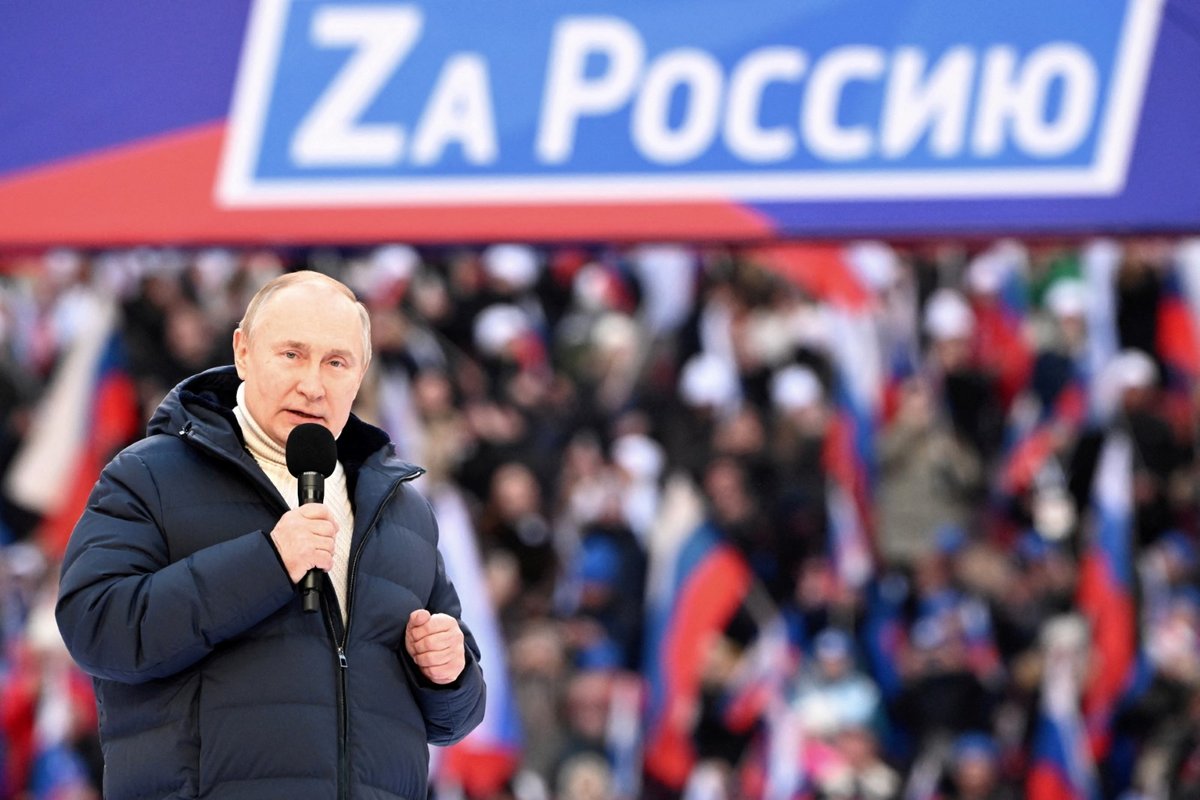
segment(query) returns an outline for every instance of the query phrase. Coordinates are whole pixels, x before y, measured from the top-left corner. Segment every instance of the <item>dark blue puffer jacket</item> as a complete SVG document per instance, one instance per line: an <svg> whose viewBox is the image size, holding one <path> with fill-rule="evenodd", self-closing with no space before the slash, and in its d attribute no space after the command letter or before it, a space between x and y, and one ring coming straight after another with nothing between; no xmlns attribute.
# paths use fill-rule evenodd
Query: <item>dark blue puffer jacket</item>
<svg viewBox="0 0 1200 800"><path fill-rule="evenodd" d="M349 622L343 626L332 586L326 580L321 613L306 613L267 535L288 506L243 446L232 411L238 379L232 368L219 368L188 379L169 395L151 420L148 437L121 452L105 469L71 538L64 561L57 610L58 622L72 656L95 680L104 756L106 800L142 798L426 800L428 744L458 741L482 719L486 692L474 640L467 631L467 669L453 685L438 688L420 675L404 648L405 622L417 607L460 617L458 596L443 572L432 509L408 482L422 471L395 458L383 432L352 417L337 442L355 510L348 590Z"/></svg>

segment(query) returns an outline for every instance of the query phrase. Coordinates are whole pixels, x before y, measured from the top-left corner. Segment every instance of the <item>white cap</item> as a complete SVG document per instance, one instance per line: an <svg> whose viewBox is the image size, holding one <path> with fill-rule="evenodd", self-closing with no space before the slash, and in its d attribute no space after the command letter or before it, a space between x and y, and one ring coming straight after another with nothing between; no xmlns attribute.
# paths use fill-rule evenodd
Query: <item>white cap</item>
<svg viewBox="0 0 1200 800"><path fill-rule="evenodd" d="M618 312L605 312L596 322L591 331L591 344L603 352L635 350L639 342L639 328L636 322L629 316Z"/></svg>
<svg viewBox="0 0 1200 800"><path fill-rule="evenodd" d="M1084 315L1087 307L1087 286L1083 281L1076 278L1065 278L1054 282L1045 295L1045 306L1056 317L1076 317Z"/></svg>
<svg viewBox="0 0 1200 800"><path fill-rule="evenodd" d="M933 338L940 340L967 337L973 332L975 324L974 314L969 305L960 293L952 289L943 288L935 291L928 300L924 312L924 331Z"/></svg>
<svg viewBox="0 0 1200 800"><path fill-rule="evenodd" d="M1026 250L1021 244L1013 240L1002 240L978 255L968 265L965 276L965 281L968 289L974 294L993 294L999 291L1010 274L1019 269L1027 260Z"/></svg>
<svg viewBox="0 0 1200 800"><path fill-rule="evenodd" d="M647 272L666 271L673 275L689 274L696 262L696 256L692 249L679 244L657 243L641 245L631 250L628 255L631 261Z"/></svg>
<svg viewBox="0 0 1200 800"><path fill-rule="evenodd" d="M822 305L804 305L793 311L788 318L788 332L796 344L818 351L829 352L832 348L832 333L834 318L829 309Z"/></svg>
<svg viewBox="0 0 1200 800"><path fill-rule="evenodd" d="M682 370L679 383L679 391L684 401L690 406L715 406L722 407L736 402L740 396L740 388L737 375L729 363L717 356L709 353L700 353L688 359Z"/></svg>
<svg viewBox="0 0 1200 800"><path fill-rule="evenodd" d="M1158 379L1158 370L1153 360L1145 352L1135 349L1127 349L1122 351L1110 362L1105 371L1110 382L1121 389L1145 388L1155 385Z"/></svg>
<svg viewBox="0 0 1200 800"><path fill-rule="evenodd" d="M536 252L530 246L519 244L497 244L484 249L481 258L483 267L488 276L518 289L527 289L535 283L539 274L539 261Z"/></svg>
<svg viewBox="0 0 1200 800"><path fill-rule="evenodd" d="M899 271L898 258L893 248L884 242L865 241L852 244L847 248L846 259L861 280L874 291L882 291L894 285Z"/></svg>
<svg viewBox="0 0 1200 800"><path fill-rule="evenodd" d="M597 311L607 308L611 305L611 279L603 267L595 263L587 263L576 273L572 288L574 301L581 308L587 311Z"/></svg>
<svg viewBox="0 0 1200 800"><path fill-rule="evenodd" d="M822 396L822 388L819 380L812 370L804 366L792 365L780 370L773 376L771 384L771 397L775 406L788 411L810 407L819 402Z"/></svg>
<svg viewBox="0 0 1200 800"><path fill-rule="evenodd" d="M57 284L75 278L79 269L85 264L84 256L77 250L65 247L59 247L46 252L42 258L45 273Z"/></svg>
<svg viewBox="0 0 1200 800"><path fill-rule="evenodd" d="M655 480L660 475L665 462L665 458L662 447L653 439L643 434L632 433L623 435L614 441L612 448L612 457L615 464L635 480Z"/></svg>
<svg viewBox="0 0 1200 800"><path fill-rule="evenodd" d="M1200 261L1200 237L1193 237L1182 240L1178 245L1176 251L1176 259L1180 265L1179 270L1183 273L1191 272L1200 268L1196 266Z"/></svg>
<svg viewBox="0 0 1200 800"><path fill-rule="evenodd" d="M207 292L213 292L222 290L237 269L238 257L232 250L225 248L207 248L197 253L193 261L194 271L203 290Z"/></svg>
<svg viewBox="0 0 1200 800"><path fill-rule="evenodd" d="M527 315L519 307L509 304L494 304L485 309L475 320L474 331L475 344L479 351L488 355L497 355L514 340L526 332L530 327Z"/></svg>
<svg viewBox="0 0 1200 800"><path fill-rule="evenodd" d="M994 294L999 290L1004 280L1006 267L992 252L986 252L974 258L967 267L965 277L965 283L970 291L977 294Z"/></svg>
<svg viewBox="0 0 1200 800"><path fill-rule="evenodd" d="M421 264L421 258L415 249L410 246L401 244L386 244L376 248L364 258L349 259L342 278L356 295L368 302L394 302L396 289L408 283Z"/></svg>
<svg viewBox="0 0 1200 800"><path fill-rule="evenodd" d="M411 246L398 244L391 244L378 247L370 256L370 267L372 275L372 282L376 285L386 282L409 280L420 264L420 256Z"/></svg>

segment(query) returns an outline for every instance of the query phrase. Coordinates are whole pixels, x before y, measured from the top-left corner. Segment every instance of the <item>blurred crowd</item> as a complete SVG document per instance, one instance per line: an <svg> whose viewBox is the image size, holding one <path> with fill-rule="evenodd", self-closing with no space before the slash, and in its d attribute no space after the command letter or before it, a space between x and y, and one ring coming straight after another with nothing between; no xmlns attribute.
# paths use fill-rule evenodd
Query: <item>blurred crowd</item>
<svg viewBox="0 0 1200 800"><path fill-rule="evenodd" d="M374 357L355 412L389 431L401 455L426 468L422 491L459 500L465 519L441 522L470 533L481 581L457 586L504 645L490 653L489 695L497 720L461 753L434 754L438 800L969 798L1047 797L1054 780L1082 797L1200 797L1200 324L1200 242L1174 238L1109 241L596 246L416 248L55 250L0 259L0 798L96 798L100 763L90 685L65 655L52 617L57 561L77 498L32 455L33 439L70 428L61 415L76 360L124 375L126 388L86 407L78 437L92 471L132 438L166 392L185 376L231 361L230 336L252 292L282 270L316 269L347 282L371 311ZM125 402L137 424L125 424L116 403Z"/></svg>

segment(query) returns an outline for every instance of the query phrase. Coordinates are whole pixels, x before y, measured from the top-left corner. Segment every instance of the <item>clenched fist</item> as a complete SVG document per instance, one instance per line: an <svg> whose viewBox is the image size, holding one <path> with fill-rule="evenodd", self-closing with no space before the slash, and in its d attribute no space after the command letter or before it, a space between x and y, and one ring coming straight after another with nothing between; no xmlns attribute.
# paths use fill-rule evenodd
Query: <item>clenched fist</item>
<svg viewBox="0 0 1200 800"><path fill-rule="evenodd" d="M462 672L466 665L464 635L456 619L446 614L431 614L428 610L418 609L410 615L406 629L405 644L407 651L426 678L436 684L442 685L452 683Z"/></svg>
<svg viewBox="0 0 1200 800"><path fill-rule="evenodd" d="M311 568L327 571L332 567L335 542L338 526L331 511L323 503L307 503L284 514L272 530L270 536L293 583L298 583Z"/></svg>

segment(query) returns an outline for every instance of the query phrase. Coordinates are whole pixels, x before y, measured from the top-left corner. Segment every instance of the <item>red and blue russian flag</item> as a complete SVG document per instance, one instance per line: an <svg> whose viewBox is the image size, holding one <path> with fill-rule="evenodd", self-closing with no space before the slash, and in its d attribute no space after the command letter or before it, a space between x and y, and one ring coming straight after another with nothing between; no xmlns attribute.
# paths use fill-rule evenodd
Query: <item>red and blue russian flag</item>
<svg viewBox="0 0 1200 800"><path fill-rule="evenodd" d="M1091 527L1083 551L1077 598L1079 609L1091 625L1093 668L1083 690L1083 707L1094 754L1101 759L1107 754L1111 741L1111 721L1117 705L1136 675L1137 659L1137 623L1132 570L1133 510L1133 444L1127 432L1115 430L1107 436L1100 453L1091 493Z"/></svg>
<svg viewBox="0 0 1200 800"><path fill-rule="evenodd" d="M1168 271L1163 283L1163 290L1159 303L1156 325L1156 349L1166 368L1168 386L1177 385L1181 388L1192 387L1200 376L1200 325L1189 304L1181 265Z"/></svg>
<svg viewBox="0 0 1200 800"><path fill-rule="evenodd" d="M128 364L119 328L119 315L111 303L99 301L89 308L89 318L80 323L80 331L68 348L35 414L33 425L9 472L7 489L11 499L43 516L37 537L48 557L59 558L104 466L116 452L139 437L144 422L139 410L136 388Z"/></svg>
<svg viewBox="0 0 1200 800"><path fill-rule="evenodd" d="M648 608L646 677L648 686L647 718L644 761L646 773L667 787L682 790L697 759L691 736L694 714L699 699L704 662L716 637L722 633L750 591L752 578L749 566L740 552L723 538L716 528L706 523L697 528L683 543L674 556L669 578L660 587L652 587Z"/></svg>
<svg viewBox="0 0 1200 800"><path fill-rule="evenodd" d="M840 582L853 588L861 588L875 571L875 555L872 504L875 476L875 447L884 395L884 360L881 356L874 314L875 297L852 264L853 253L840 246L789 243L756 249L750 257L797 284L828 307L830 328L829 352L834 372L833 401L834 417L826 438L821 459L830 483L826 502L830 523L829 552Z"/></svg>
<svg viewBox="0 0 1200 800"><path fill-rule="evenodd" d="M487 704L483 721L460 742L438 751L433 778L436 784L451 784L472 797L492 796L500 792L517 771L522 757L522 728L509 673L504 644L496 614L485 589L485 582L474 527L461 494L447 487L438 487L430 498L439 522L439 548L448 578L457 586L472 588L459 593L463 619L485 656L480 664L488 690Z"/></svg>
<svg viewBox="0 0 1200 800"><path fill-rule="evenodd" d="M1100 800L1099 785L1085 731L1077 707L1077 694L1071 690L1070 682L1056 680L1044 682L1042 702L1033 743L1032 761L1026 785L1028 800Z"/></svg>

